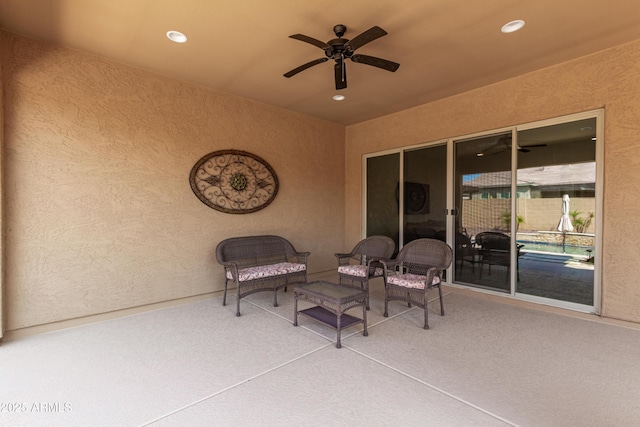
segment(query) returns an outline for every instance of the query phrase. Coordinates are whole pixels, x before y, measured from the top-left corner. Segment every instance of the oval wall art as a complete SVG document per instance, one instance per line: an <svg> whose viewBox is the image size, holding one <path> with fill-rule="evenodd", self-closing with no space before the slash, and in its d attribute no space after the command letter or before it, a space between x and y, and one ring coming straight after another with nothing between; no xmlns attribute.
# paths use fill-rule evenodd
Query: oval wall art
<svg viewBox="0 0 640 427"><path fill-rule="evenodd" d="M209 207L222 212L234 214L242 214L254 212L264 208L272 202L278 191L279 185L276 173L268 163L256 155L247 152L236 150L222 150L207 154L198 161L192 168L189 179L192 190L199 200Z"/></svg>

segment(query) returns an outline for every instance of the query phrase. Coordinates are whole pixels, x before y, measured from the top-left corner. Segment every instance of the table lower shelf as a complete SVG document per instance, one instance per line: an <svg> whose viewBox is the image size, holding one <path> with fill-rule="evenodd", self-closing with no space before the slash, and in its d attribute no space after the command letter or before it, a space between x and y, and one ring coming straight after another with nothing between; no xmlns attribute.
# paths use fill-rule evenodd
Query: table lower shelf
<svg viewBox="0 0 640 427"><path fill-rule="evenodd" d="M298 311L299 314L303 314L310 318L327 325L337 330L337 315L326 309L318 306ZM341 323L340 328L342 329L358 323L363 323L363 319L346 314L341 314Z"/></svg>

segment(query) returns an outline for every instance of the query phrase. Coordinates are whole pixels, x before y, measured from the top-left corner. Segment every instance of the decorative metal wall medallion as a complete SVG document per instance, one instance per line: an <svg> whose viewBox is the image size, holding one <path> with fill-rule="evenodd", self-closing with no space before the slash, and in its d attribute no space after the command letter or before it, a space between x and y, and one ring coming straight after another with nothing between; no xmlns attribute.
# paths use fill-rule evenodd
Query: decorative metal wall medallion
<svg viewBox="0 0 640 427"><path fill-rule="evenodd" d="M254 212L264 208L272 202L278 192L279 184L275 172L268 163L259 157L247 152L236 150L223 150L210 153L201 158L193 167L190 174L190 184L194 193L205 205L222 212L236 214L241 214Z"/></svg>

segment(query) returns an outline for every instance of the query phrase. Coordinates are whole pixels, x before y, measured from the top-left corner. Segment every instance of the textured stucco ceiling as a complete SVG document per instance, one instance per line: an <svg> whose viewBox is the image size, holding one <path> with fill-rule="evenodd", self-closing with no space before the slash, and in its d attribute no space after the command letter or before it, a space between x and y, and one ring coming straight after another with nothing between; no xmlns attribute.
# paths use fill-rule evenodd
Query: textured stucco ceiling
<svg viewBox="0 0 640 427"><path fill-rule="evenodd" d="M640 38L640 7L636 1L542 0L530 1L486 0L474 2L467 0L354 0L350 1L244 0L108 0L1 0L0 5L0 27L8 31L87 52L165 75L346 125L353 124L463 92ZM326 42L335 37L332 30L337 23L348 27L345 38L352 38L376 24L389 34L364 46L357 53L385 58L402 64L395 74L348 60L348 88L340 91L348 98L340 103L331 99L335 93L332 61L315 66L289 79L283 77L284 72L324 55L321 49L287 36L301 33ZM499 27L514 19L526 20L525 28L516 33L502 34ZM180 30L190 38L186 44L173 44L164 35L169 30Z"/></svg>

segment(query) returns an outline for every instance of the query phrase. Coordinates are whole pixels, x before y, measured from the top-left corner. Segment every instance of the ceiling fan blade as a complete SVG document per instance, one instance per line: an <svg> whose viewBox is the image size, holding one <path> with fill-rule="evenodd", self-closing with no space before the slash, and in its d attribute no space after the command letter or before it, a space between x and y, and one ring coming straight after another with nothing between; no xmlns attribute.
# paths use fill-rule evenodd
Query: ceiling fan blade
<svg viewBox="0 0 640 427"><path fill-rule="evenodd" d="M321 58L314 60L300 66L284 74L284 77L290 78L298 73L318 64L328 61L328 58Z"/></svg>
<svg viewBox="0 0 640 427"><path fill-rule="evenodd" d="M335 86L336 90L345 89L347 86L346 69L346 65L343 60L339 59L341 60L336 60L336 63L334 64Z"/></svg>
<svg viewBox="0 0 640 427"><path fill-rule="evenodd" d="M378 26L374 26L355 37L346 43L345 44L345 49L351 52L366 44L387 34L387 32Z"/></svg>
<svg viewBox="0 0 640 427"><path fill-rule="evenodd" d="M311 44L320 48L326 51L332 51L332 47L326 43L311 37L301 34L295 34L288 37L295 39Z"/></svg>
<svg viewBox="0 0 640 427"><path fill-rule="evenodd" d="M509 150L509 148L507 147L499 147L495 146L486 150L481 154L486 155L496 155Z"/></svg>
<svg viewBox="0 0 640 427"><path fill-rule="evenodd" d="M545 147L548 145L546 144L533 144L524 146L520 146L518 143L517 149L518 151L523 153L527 153L531 151L530 148L536 148Z"/></svg>
<svg viewBox="0 0 640 427"><path fill-rule="evenodd" d="M380 68L389 71L394 72L399 68L400 64L387 60L367 55L356 54L351 57L352 61Z"/></svg>

